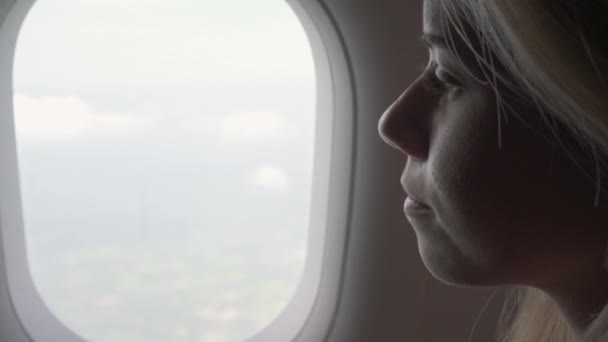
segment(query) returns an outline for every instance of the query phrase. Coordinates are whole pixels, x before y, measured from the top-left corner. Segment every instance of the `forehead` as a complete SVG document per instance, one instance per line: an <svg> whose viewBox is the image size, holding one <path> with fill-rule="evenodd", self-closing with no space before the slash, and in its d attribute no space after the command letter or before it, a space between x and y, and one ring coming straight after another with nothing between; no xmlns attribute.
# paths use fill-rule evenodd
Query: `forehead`
<svg viewBox="0 0 608 342"><path fill-rule="evenodd" d="M424 0L423 7L423 32L427 32L435 34L441 33L440 5L439 0Z"/></svg>
<svg viewBox="0 0 608 342"><path fill-rule="evenodd" d="M453 0L423 0L423 36L428 43L430 42L432 48L437 56L448 64L456 65L468 73L472 73L477 78L481 78L485 73L481 71L482 66L478 62L476 55L479 56L482 50L481 45L482 41L475 28L460 17L449 20L445 18L442 12L444 10L442 1L455 1ZM461 25L457 31L452 24L455 19ZM501 68L496 61L494 67Z"/></svg>
<svg viewBox="0 0 608 342"><path fill-rule="evenodd" d="M453 0L424 0L423 7L423 36L427 42L431 44L434 49L441 50L447 50L450 44L449 52L464 57L471 57L472 49L480 52L480 37L476 33L476 29L456 14L452 13L452 16L456 15L458 18L453 17L448 20L446 16L450 16L450 14L445 14L442 1L455 1ZM459 28L455 29L453 25L454 21L458 22Z"/></svg>

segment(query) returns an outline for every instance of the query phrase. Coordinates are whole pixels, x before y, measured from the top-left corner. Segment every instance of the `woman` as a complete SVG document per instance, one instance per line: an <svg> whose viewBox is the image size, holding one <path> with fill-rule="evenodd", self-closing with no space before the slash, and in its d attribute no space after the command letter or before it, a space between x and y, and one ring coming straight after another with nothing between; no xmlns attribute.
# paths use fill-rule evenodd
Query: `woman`
<svg viewBox="0 0 608 342"><path fill-rule="evenodd" d="M524 342L561 341L608 341L608 270L606 263L608 240L608 198L605 193L608 155L608 40L602 36L608 32L608 5L603 0L424 0L423 36L429 50L429 61L420 75L380 119L379 130L383 140L409 156L401 181L407 194L405 213L417 235L419 253L429 272L445 283L464 286L513 286L517 295L506 302L501 321L502 341Z"/></svg>

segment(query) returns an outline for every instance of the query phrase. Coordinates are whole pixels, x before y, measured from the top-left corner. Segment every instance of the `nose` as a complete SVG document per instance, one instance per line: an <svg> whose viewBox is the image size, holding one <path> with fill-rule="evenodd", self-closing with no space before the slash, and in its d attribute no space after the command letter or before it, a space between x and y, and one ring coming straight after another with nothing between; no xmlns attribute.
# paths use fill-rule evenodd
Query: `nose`
<svg viewBox="0 0 608 342"><path fill-rule="evenodd" d="M379 121L378 130L381 137L386 143L415 159L425 159L428 157L433 109L435 105L435 94L430 93L423 85L422 74L417 80L413 82L387 110L382 115Z"/></svg>

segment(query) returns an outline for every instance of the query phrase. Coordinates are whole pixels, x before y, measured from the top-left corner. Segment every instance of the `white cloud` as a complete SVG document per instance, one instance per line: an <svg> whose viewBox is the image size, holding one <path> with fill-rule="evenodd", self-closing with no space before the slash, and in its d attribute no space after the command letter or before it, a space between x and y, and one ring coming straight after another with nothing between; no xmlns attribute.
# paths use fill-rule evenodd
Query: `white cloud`
<svg viewBox="0 0 608 342"><path fill-rule="evenodd" d="M254 187L277 191L282 191L287 190L289 181L286 172L281 168L265 165L267 166L261 166L256 169L250 178L250 184L254 186Z"/></svg>
<svg viewBox="0 0 608 342"><path fill-rule="evenodd" d="M28 142L35 142L51 140L67 140L89 135L99 135L121 133L134 128L136 118L130 113L111 113L96 111L80 98L74 96L56 97L36 97L20 94L16 94L14 98L14 104L15 122L18 140Z"/></svg>
<svg viewBox="0 0 608 342"><path fill-rule="evenodd" d="M221 119L205 115L193 115L180 118L179 126L182 130L186 132L193 133L198 136L209 137L217 137L219 134L221 126Z"/></svg>
<svg viewBox="0 0 608 342"><path fill-rule="evenodd" d="M182 325L180 325L175 328L175 335L176 337L181 339L188 338L190 335L190 330L186 327Z"/></svg>
<svg viewBox="0 0 608 342"><path fill-rule="evenodd" d="M225 116L221 119L220 126L221 137L225 140L231 142L276 142L285 141L288 136L288 129L283 117L277 114L268 112L247 112L245 113L239 113Z"/></svg>
<svg viewBox="0 0 608 342"><path fill-rule="evenodd" d="M121 304L121 299L119 295L115 294L107 294L105 295L100 297L96 299L94 303L97 308L104 309L113 309L117 307Z"/></svg>
<svg viewBox="0 0 608 342"><path fill-rule="evenodd" d="M213 332L205 332L199 337L199 341L202 342L225 342L229 340L229 336L223 333Z"/></svg>
<svg viewBox="0 0 608 342"><path fill-rule="evenodd" d="M216 307L204 307L196 310L195 314L199 317L203 319L208 320L215 322L226 322L238 320L242 315L241 310L235 307L228 307L224 308Z"/></svg>

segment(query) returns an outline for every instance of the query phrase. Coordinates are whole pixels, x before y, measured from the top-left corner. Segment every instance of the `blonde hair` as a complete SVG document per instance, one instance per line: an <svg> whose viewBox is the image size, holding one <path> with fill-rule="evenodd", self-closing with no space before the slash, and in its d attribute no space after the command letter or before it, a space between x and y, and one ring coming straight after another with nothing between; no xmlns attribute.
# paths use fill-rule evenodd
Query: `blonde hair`
<svg viewBox="0 0 608 342"><path fill-rule="evenodd" d="M495 90L499 120L499 146L501 146L501 118L510 107L504 98L529 102L538 108L545 122L555 135L557 143L561 143L554 130L557 122L566 128L594 161L595 170L580 169L586 176L596 180L596 193L593 204L597 209L601 190L601 173L608 168L608 83L603 76L608 70L608 42L603 42L602 32L608 32L608 23L604 23L608 8L607 0L572 1L568 0L439 0L442 29L450 49L456 57L460 58L453 39L455 35L464 42L482 70L484 78L480 79L468 71L470 75ZM553 300L543 291L530 287L515 287L506 299L499 323L499 342L593 342L608 339L608 305L604 307L580 335L580 339ZM561 145L576 164L579 156L571 155L566 147ZM467 34L467 29L471 29L476 35Z"/></svg>

